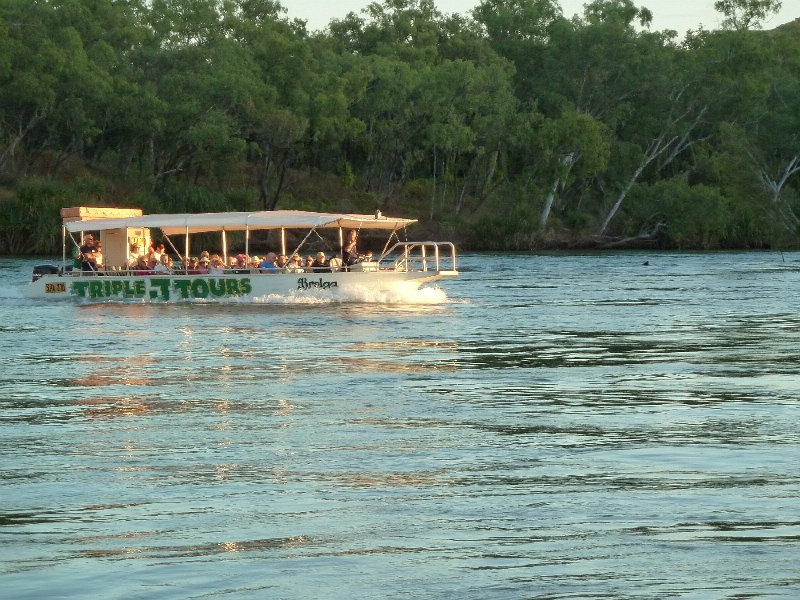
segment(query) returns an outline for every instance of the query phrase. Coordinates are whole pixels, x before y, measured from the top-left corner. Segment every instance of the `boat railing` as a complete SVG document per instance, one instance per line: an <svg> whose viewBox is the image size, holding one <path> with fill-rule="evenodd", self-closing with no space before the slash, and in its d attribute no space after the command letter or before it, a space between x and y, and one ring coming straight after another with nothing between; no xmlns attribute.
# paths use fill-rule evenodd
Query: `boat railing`
<svg viewBox="0 0 800 600"><path fill-rule="evenodd" d="M445 271L456 272L456 251L453 242L415 241L413 242L398 242L382 255L378 262L379 268L389 268L399 271L434 271L438 272Z"/></svg>
<svg viewBox="0 0 800 600"><path fill-rule="evenodd" d="M228 268L217 271L205 271L179 268L173 269L169 272L160 272L135 268L115 267L102 268L92 271L86 271L70 267L64 270L57 267L52 267L56 270L46 272L46 274L37 273L37 279L43 276L52 275L79 278L93 278L98 276L111 277L137 276L142 277L161 277L173 275L207 276L248 275L261 275L311 273L327 273L347 270L340 266L305 268L300 269L288 268L278 268L267 270L255 267L249 268Z"/></svg>
<svg viewBox="0 0 800 600"><path fill-rule="evenodd" d="M396 242L375 261L359 263L349 268L335 267L331 269L320 269L320 271L376 271L383 270L429 272L427 271L456 273L456 251L453 242L415 241L411 242ZM93 271L86 271L68 266L63 269L52 267L62 274L68 277L119 276L207 275L210 273L190 269L175 268L171 273L161 273L134 268L118 267L110 267ZM265 272L257 268L232 269L228 268L221 273L215 272L210 274L226 275L239 274L259 274ZM287 269L277 269L278 273L292 273L298 271ZM46 273L52 274L53 270Z"/></svg>

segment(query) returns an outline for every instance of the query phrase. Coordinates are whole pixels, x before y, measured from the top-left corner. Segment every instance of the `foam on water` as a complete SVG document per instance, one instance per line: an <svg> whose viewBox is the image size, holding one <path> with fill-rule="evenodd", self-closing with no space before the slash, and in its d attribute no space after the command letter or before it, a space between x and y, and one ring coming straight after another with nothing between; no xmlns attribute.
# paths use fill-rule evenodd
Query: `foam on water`
<svg viewBox="0 0 800 600"><path fill-rule="evenodd" d="M244 303L263 304L276 304L299 305L322 305L334 302L332 298L326 298L318 296L312 294L308 294L301 296L293 294L284 295L278 294L265 294L267 295L254 297L251 301L243 299L240 301Z"/></svg>
<svg viewBox="0 0 800 600"><path fill-rule="evenodd" d="M9 300L17 300L21 299L25 297L23 291L21 287L13 286L9 286L0 288L0 301Z"/></svg>
<svg viewBox="0 0 800 600"><path fill-rule="evenodd" d="M270 294L252 299L254 304L270 304L316 305L353 302L375 304L406 305L432 305L445 304L450 302L445 291L438 287L426 288L416 288L403 284L399 284L390 290L377 291L365 288L354 288L338 291L332 295L328 292L324 293L305 292L301 294Z"/></svg>
<svg viewBox="0 0 800 600"><path fill-rule="evenodd" d="M405 285L399 284L389 291L378 291L362 288L356 289L346 295L351 296L346 300L369 303L431 305L448 303L447 293L440 288L416 288Z"/></svg>

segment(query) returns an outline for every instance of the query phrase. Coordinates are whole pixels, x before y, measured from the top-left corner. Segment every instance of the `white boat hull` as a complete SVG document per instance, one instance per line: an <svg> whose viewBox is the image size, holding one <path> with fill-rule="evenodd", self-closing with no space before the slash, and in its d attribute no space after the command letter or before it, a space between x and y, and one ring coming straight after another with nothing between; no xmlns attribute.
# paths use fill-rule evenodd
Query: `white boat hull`
<svg viewBox="0 0 800 600"><path fill-rule="evenodd" d="M392 293L418 289L422 285L444 278L457 276L457 271L393 271L265 274L254 271L247 273L168 275L142 275L109 273L101 275L82 274L46 275L28 285L24 294L29 298L48 300L74 300L87 303L118 302L157 303L205 302L256 302L276 297L298 298L304 296L334 300L368 298L370 294Z"/></svg>

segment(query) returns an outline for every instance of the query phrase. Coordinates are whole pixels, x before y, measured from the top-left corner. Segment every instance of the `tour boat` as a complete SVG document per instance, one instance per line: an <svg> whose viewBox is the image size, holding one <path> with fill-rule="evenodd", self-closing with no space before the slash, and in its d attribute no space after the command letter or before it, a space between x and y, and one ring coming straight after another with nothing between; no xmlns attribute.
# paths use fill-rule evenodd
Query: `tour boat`
<svg viewBox="0 0 800 600"><path fill-rule="evenodd" d="M91 303L115 301L172 303L179 302L254 302L279 297L310 297L337 300L365 299L378 301L388 295L417 290L422 286L441 279L458 276L455 247L451 242L407 241L399 235L417 220L386 217L378 211L374 214L337 214L289 210L187 214L144 214L138 209L75 207L61 209L63 248L61 265L47 264L34 267L33 280L27 287L26 297L42 299L71 299ZM250 266L244 268L228 267L207 273L183 264L183 259L203 250L192 245L193 236L215 233L220 236L216 245L227 266L229 253L251 256L251 241L263 249L271 236L278 255L313 254L320 250L333 257L328 271L279 269L274 273ZM146 250L152 243L151 230L158 230L177 268L167 272L148 272L129 267L129 252L133 243ZM360 261L348 266L341 264L341 251L348 231L382 230L389 235L382 249L374 248L374 259ZM90 233L102 243L103 265L96 269L84 270L74 262L73 255ZM256 234L263 239L255 240L253 233L272 229L280 234ZM228 243L237 249L231 253Z"/></svg>

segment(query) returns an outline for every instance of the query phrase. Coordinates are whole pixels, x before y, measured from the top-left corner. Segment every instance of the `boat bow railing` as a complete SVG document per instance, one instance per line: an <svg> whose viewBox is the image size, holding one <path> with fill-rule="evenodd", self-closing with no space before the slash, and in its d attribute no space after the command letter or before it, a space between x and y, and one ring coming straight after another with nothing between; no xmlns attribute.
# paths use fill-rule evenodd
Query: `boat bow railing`
<svg viewBox="0 0 800 600"><path fill-rule="evenodd" d="M412 242L399 242L395 244L377 261L382 268L389 263L392 269L400 271L415 271L456 272L456 251L453 242L416 241Z"/></svg>

